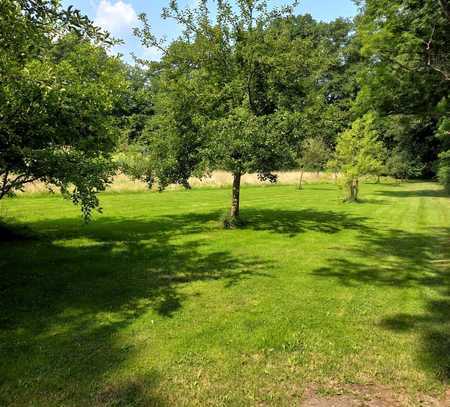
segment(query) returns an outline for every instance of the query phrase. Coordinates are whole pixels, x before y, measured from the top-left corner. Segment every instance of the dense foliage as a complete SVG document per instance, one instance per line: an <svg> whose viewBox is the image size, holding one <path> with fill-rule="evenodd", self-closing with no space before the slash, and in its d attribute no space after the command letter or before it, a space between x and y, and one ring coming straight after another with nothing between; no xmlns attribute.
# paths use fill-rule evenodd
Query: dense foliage
<svg viewBox="0 0 450 407"><path fill-rule="evenodd" d="M107 36L94 27L90 21L72 9L62 10L57 1L22 1L1 1L0 41L0 199L22 189L25 184L38 181L57 187L75 202L81 204L84 215L88 217L92 209L98 206L97 192L103 190L113 172L109 156L115 146L116 137L111 114L119 94L125 86L120 61L107 55L105 47L110 43Z"/></svg>
<svg viewBox="0 0 450 407"><path fill-rule="evenodd" d="M234 174L236 193L239 188L239 176L246 172L257 172L265 179L276 180L271 171L293 165L299 144L306 150L298 152L299 157L307 157L322 142L333 148L353 122L372 112L377 116L373 126L379 134L375 151L382 143L387 155L383 163L370 171L378 176L384 174L403 179L436 175L438 155L448 147L449 95L449 20L447 2L400 0L393 2L382 0L359 1L360 11L354 23L341 19L328 23L318 23L309 16L294 16L292 7L269 12L265 1L239 2L236 14L229 2L217 2L217 17L213 18L208 2L200 2L196 9L181 9L174 0L163 13L166 18L173 18L187 29L180 38L166 46L153 35L146 16L141 16L143 27L135 30L145 46L157 47L165 54L160 62L152 62L147 65L153 79L155 114L149 121L137 148L141 158L136 160L142 178L163 188L173 182L189 187L189 176L200 176L216 168L226 169ZM328 168L338 171L343 166L336 160L329 160Z"/></svg>
<svg viewBox="0 0 450 407"><path fill-rule="evenodd" d="M376 110L380 117L379 124L382 128L383 139L388 149L404 156L407 161L415 160L415 169L422 167L421 171L404 175L434 176L435 165L439 152L443 150L445 141L436 136L449 118L450 66L450 22L447 1L426 0L422 1L410 0L367 0L359 2L363 8L356 21L357 35L361 44L361 54L365 59L360 75L361 90L356 101L357 106L356 110L359 115L371 110ZM448 131L445 137L449 137Z"/></svg>
<svg viewBox="0 0 450 407"><path fill-rule="evenodd" d="M235 13L229 1L217 2L215 17L205 1L195 10L182 10L175 1L164 11L165 18L172 18L185 27L185 31L181 37L166 47L154 37L146 16L140 16L144 27L135 30L144 45L160 48L164 54L160 62L148 64L149 71L153 73L153 83L155 115L148 122L144 135L137 144L143 160L148 159L146 169L140 166L143 179L152 182L157 181L161 189L175 182L189 187L188 178L193 175L201 176L217 168L230 171L234 178L231 218L239 217L239 193L241 176L248 172L258 173L261 179L276 181L274 170L295 166L296 149L302 138L322 137L332 145L338 132L344 129L349 122L351 102L356 93L355 68L351 63L356 54L349 50L351 23L341 19L329 24L315 22L310 16L294 17L292 7L270 10L265 1L238 2L238 9ZM128 172L137 173L135 169L127 165Z"/></svg>
<svg viewBox="0 0 450 407"><path fill-rule="evenodd" d="M445 188L447 192L450 192L450 151L446 151L442 153L441 153L439 157L440 158L438 166L438 176L439 180L441 183Z"/></svg>
<svg viewBox="0 0 450 407"><path fill-rule="evenodd" d="M383 166L384 147L382 143L379 139L379 135L375 127L376 117L373 113L369 113L359 119L355 120L351 128L343 132L338 138L336 146L335 160L336 164L343 176L343 183L346 190L346 201L352 202L358 200L359 182L362 176L373 174L379 174Z"/></svg>

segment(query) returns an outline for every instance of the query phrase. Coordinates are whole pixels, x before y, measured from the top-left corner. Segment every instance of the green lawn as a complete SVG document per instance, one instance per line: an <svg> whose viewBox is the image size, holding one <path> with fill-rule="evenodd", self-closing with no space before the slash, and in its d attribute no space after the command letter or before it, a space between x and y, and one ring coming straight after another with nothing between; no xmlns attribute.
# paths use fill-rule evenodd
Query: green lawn
<svg viewBox="0 0 450 407"><path fill-rule="evenodd" d="M230 198L228 189L206 189L161 193L113 193L101 196L104 213L85 226L77 209L57 196L24 196L1 203L0 214L29 226L34 232L34 239L0 242L0 406L58 406L299 405L304 390L314 385L326 395L348 384L380 384L413 397L417 394L441 395L450 383L450 202L433 183L413 183L400 185L363 185L361 195L365 202L345 205L340 199L340 192L333 184L308 185L301 192L291 186L247 187L242 189L242 215L249 222L240 230L223 230L218 225Z"/></svg>

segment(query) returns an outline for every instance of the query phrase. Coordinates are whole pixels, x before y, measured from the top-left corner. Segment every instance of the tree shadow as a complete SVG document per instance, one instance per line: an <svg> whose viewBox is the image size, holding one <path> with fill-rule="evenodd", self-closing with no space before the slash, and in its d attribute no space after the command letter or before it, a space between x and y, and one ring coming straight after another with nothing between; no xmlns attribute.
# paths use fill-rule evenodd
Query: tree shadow
<svg viewBox="0 0 450 407"><path fill-rule="evenodd" d="M398 191L388 191L390 190L382 191L377 191L376 194L382 196L396 198L402 198L425 197L449 197L448 193L443 189L426 189L424 190L420 190Z"/></svg>
<svg viewBox="0 0 450 407"><path fill-rule="evenodd" d="M189 298L200 294L183 288L194 282L205 281L222 282L224 290L254 276L271 277L272 262L255 257L237 256L227 250L216 250L204 233L219 228L222 211L161 216L151 219L100 218L85 226L77 219L53 219L31 223L30 227L41 239L0 243L0 268L2 276L0 283L0 352L3 356L0 363L0 401L10 405L12 395L23 394L24 399L40 401L35 397L58 397L61 393L61 382L73 398L82 400L77 404L91 405L99 398L98 402L108 404L108 397L117 397L124 406L133 398L145 398L147 405L163 405L164 399L150 393L157 382L153 377L145 379L146 392L140 392L141 386L133 383L120 385L104 381L107 374L117 369L138 351L132 346L126 346L116 338L144 313L151 312L162 318L173 318ZM263 231L290 236L309 231L333 234L345 229L364 229L364 219L328 211L302 210L262 210L244 209L243 214L248 220L247 228L256 231ZM112 386L115 391L104 390ZM41 404L51 404L44 400Z"/></svg>
<svg viewBox="0 0 450 407"><path fill-rule="evenodd" d="M370 198L364 197L362 198L358 198L358 201L355 203L366 204L385 205L389 203L387 201L380 198ZM350 203L353 204L353 203L354 202Z"/></svg>
<svg viewBox="0 0 450 407"><path fill-rule="evenodd" d="M0 266L2 277L0 281L0 351L0 401L7 405L20 401L8 398L21 393L37 402L37 397L43 397L42 405L52 404L45 397L53 399L71 392L82 400L78 404L91 405L95 402L108 405L107 397L116 397L124 405L133 398L145 398L145 405L163 405L164 400L160 400L149 390L141 394L140 389L151 385L155 381L145 378L145 386L124 385L101 401L109 382L104 379L107 373L117 369L136 352L135 348L124 346L117 338L117 334L143 314L152 311L161 317L172 318L188 298L199 294L182 289L190 283L200 281L222 281L225 289L253 276L267 276L271 263L254 257L236 256L226 250L214 250L205 238L197 237L193 240L189 236L205 229L205 220L214 220L217 214L190 214L147 221L141 220L124 221L106 218L85 226L74 220L61 220L38 222L29 226L44 233L45 239L4 243L0 247ZM85 392L90 388L89 398ZM64 382L64 393L60 390Z"/></svg>
<svg viewBox="0 0 450 407"><path fill-rule="evenodd" d="M152 393L151 389L157 386L159 379L159 374L153 370L151 372L146 374L146 375L121 381L117 383L105 385L103 389L95 396L95 405L114 406L137 406L160 407L169 406L170 404L156 395Z"/></svg>
<svg viewBox="0 0 450 407"><path fill-rule="evenodd" d="M0 243L5 242L17 241L30 240L37 238L33 233L28 227L24 225L20 225L10 222L8 223L0 219Z"/></svg>
<svg viewBox="0 0 450 407"><path fill-rule="evenodd" d="M348 249L347 258L336 258L328 260L329 265L314 271L315 276L338 279L344 286L355 286L366 284L391 287L401 289L409 287L424 287L433 290L437 299L427 300L425 314L412 314L398 313L379 322L382 327L399 332L413 330L420 333L422 344L419 358L424 367L433 371L437 378L447 383L450 377L450 228L433 228L424 233L414 233L398 230L389 230L385 232L361 234L359 246Z"/></svg>
<svg viewBox="0 0 450 407"><path fill-rule="evenodd" d="M327 211L320 211L311 209L295 210L279 210L279 211L268 209L242 209L241 214L245 222L243 228L258 231L268 231L272 233L287 235L293 237L301 233L309 231L314 231L329 234L334 234L346 229L357 229L359 230L368 228L364 225L365 217L358 217L339 212Z"/></svg>

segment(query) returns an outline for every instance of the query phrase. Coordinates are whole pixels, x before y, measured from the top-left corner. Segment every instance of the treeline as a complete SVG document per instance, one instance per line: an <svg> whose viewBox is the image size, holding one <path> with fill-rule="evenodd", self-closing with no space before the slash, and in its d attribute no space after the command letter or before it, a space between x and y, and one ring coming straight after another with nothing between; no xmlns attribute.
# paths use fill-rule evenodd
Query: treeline
<svg viewBox="0 0 450 407"><path fill-rule="evenodd" d="M184 28L182 36L167 44L153 35L148 16L140 15L140 27L134 30L144 46L158 48L163 55L159 61L138 60L131 67L106 52L115 43L75 9L62 10L57 3L48 1L15 0L1 3L0 108L0 199L23 187L25 183L39 180L58 187L82 207L86 216L98 205L96 193L104 189L117 169L162 189L173 183L189 188L189 177L204 175L216 169L225 169L233 174L232 206L228 223L238 221L240 181L242 174L255 172L263 179L276 182L274 171L290 168L341 173L347 200L358 200L358 183L364 174L389 175L399 178L437 178L450 190L450 4L445 0L374 0L358 1L360 12L353 21L340 18L330 23L318 22L308 15L295 15L295 5L271 10L263 0L200 2L195 9L181 9L176 1L170 1L163 13L164 18L173 19Z"/></svg>

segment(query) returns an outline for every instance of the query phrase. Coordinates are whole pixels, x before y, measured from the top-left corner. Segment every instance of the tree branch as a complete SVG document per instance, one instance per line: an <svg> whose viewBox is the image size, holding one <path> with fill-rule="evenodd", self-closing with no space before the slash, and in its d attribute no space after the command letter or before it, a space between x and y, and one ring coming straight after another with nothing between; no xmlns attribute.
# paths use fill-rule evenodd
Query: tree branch
<svg viewBox="0 0 450 407"><path fill-rule="evenodd" d="M428 64L429 67L435 71L441 74L443 77L445 81L450 81L450 72L448 72L434 65L430 64Z"/></svg>
<svg viewBox="0 0 450 407"><path fill-rule="evenodd" d="M437 72L438 72L443 76L445 81L450 81L450 72L440 68L434 64L432 62L432 49L433 39L436 27L434 24L433 29L430 38L428 42L426 42L426 50L428 57L427 65L432 69ZM444 1L447 5L449 8L447 0L441 0L441 4ZM449 20L450 18L450 8L448 11L447 9Z"/></svg>
<svg viewBox="0 0 450 407"><path fill-rule="evenodd" d="M443 11L445 15L449 21L450 23L450 4L448 0L440 0L440 3Z"/></svg>
<svg viewBox="0 0 450 407"><path fill-rule="evenodd" d="M20 189L26 184L37 181L41 178L39 177L26 178L31 176L27 174L20 175L13 179L9 179L9 172L8 170L3 174L2 181L2 185L0 191L0 199L4 198L5 196L9 194L14 190Z"/></svg>
<svg viewBox="0 0 450 407"><path fill-rule="evenodd" d="M8 179L9 171L10 170L6 169L3 175L2 180L2 184L0 192L0 199L2 199L7 193L7 183Z"/></svg>

